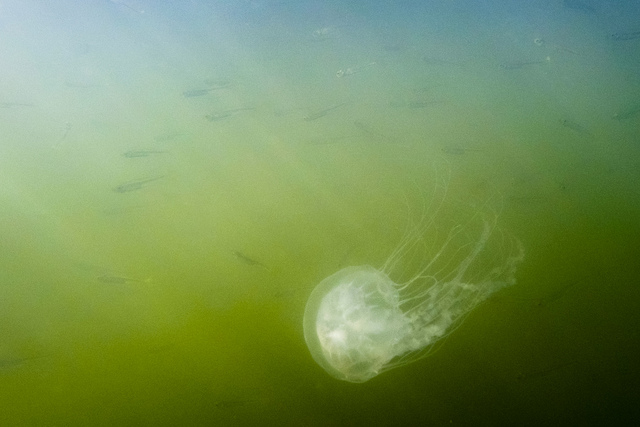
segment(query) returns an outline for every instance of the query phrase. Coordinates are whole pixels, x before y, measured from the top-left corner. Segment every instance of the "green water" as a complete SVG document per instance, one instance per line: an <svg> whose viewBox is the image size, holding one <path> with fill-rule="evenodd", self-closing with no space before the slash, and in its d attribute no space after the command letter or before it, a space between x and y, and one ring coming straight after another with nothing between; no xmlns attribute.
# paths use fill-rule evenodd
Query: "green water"
<svg viewBox="0 0 640 427"><path fill-rule="evenodd" d="M193 2L168 8L144 1L62 2L55 7L42 2L3 1L0 10L0 425L415 425L626 425L637 419L640 279L640 115L632 113L640 102L640 40L613 41L611 33L636 30L637 7L623 2L603 2L595 13L544 0L523 9L515 1L478 5L443 1L427 5L379 3ZM444 175L448 205L438 212L435 230L444 234L458 215L451 205L472 213L483 200L499 200L498 227L521 240L526 255L516 274L517 282L478 307L432 356L357 385L335 380L315 364L304 343L302 319L307 298L317 283L347 265L382 265L401 239L409 221L420 213ZM132 151L156 151L141 158L123 155ZM205 89L201 96L185 96L185 92Z"/></svg>

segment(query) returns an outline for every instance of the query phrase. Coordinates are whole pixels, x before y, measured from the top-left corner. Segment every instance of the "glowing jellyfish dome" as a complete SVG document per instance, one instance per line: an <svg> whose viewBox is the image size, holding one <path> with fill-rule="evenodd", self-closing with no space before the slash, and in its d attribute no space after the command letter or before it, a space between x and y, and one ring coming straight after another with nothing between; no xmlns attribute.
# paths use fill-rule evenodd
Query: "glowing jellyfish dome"
<svg viewBox="0 0 640 427"><path fill-rule="evenodd" d="M453 218L454 223L444 220L446 231L438 221L442 214L425 217L408 231L381 270L368 265L347 267L326 278L317 285L309 297L304 314L304 334L307 345L315 361L335 378L356 383L364 382L387 370L415 361L427 355L434 344L449 334L460 324L467 314L493 293L504 287L515 283L515 270L525 255L519 241L496 228L497 214L491 210L487 212L475 212L466 218ZM387 275L395 272L400 265L418 264L404 282L396 283ZM433 238L429 244L427 237Z"/></svg>

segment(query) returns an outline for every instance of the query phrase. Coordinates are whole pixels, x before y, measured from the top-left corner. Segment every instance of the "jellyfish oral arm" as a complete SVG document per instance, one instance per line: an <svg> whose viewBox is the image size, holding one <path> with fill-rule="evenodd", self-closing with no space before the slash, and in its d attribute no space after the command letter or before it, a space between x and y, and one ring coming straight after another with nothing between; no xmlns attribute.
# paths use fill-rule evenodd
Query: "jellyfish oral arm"
<svg viewBox="0 0 640 427"><path fill-rule="evenodd" d="M483 220L476 228L476 239L469 239L466 226L456 226L448 234L440 246L410 280L399 284L392 281L386 273L368 265L347 267L326 278L317 285L308 299L304 316L304 336L312 357L324 370L337 379L358 383L367 381L380 373L425 357L435 343L452 333L479 304L501 288L515 283L515 270L525 255L520 243L513 239L514 245L504 247L505 239L492 239L496 222ZM409 240L401 244L400 249L393 252L392 256L403 256L406 250L417 246ZM396 261L387 261L386 266L396 265Z"/></svg>

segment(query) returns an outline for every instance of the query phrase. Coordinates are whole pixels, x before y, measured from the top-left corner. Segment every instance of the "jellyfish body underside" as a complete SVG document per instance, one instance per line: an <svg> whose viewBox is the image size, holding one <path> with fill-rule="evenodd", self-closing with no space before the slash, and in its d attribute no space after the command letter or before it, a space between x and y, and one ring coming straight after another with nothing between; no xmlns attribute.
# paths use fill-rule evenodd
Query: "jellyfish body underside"
<svg viewBox="0 0 640 427"><path fill-rule="evenodd" d="M331 375L338 379L358 383L364 382L389 369L415 361L424 355L427 348L449 333L466 314L496 291L507 285L515 283L513 274L523 255L521 249L517 254L506 259L503 265L496 267L482 280L477 283L468 283L463 280L466 270L483 248L491 231L485 228L484 232L473 248L459 264L455 273L440 281L434 279L427 286L415 279L405 284L395 284L385 273L367 265L347 267L324 279L313 291L307 303L304 318L304 335L309 349L315 361Z"/></svg>

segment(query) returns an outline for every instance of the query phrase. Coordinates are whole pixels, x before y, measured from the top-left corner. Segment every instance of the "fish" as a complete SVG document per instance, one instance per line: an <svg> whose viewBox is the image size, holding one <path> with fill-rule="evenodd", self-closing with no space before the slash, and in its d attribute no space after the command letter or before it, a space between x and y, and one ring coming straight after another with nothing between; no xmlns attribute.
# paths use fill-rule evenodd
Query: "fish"
<svg viewBox="0 0 640 427"><path fill-rule="evenodd" d="M32 103L10 102L0 102L0 108L5 108L24 107L32 107L35 105Z"/></svg>
<svg viewBox="0 0 640 427"><path fill-rule="evenodd" d="M419 109L432 107L432 106L444 103L444 101L440 100L431 100L427 101L412 101L407 104L408 109Z"/></svg>
<svg viewBox="0 0 640 427"><path fill-rule="evenodd" d="M145 280L135 279L127 277L113 275L105 274L104 275L98 276L97 279L100 282L105 284L120 285L131 283L149 283L150 279Z"/></svg>
<svg viewBox="0 0 640 427"><path fill-rule="evenodd" d="M437 57L428 56L424 56L422 59L426 64L433 65L442 65L461 66L465 64L461 61L457 61L445 59Z"/></svg>
<svg viewBox="0 0 640 427"><path fill-rule="evenodd" d="M233 255L241 262L247 265L252 266L258 266L263 268L267 267L259 261L256 260L238 251L232 251Z"/></svg>
<svg viewBox="0 0 640 427"><path fill-rule="evenodd" d="M124 153L123 154L124 157L131 158L148 157L157 154L167 153L167 151L161 150L131 150Z"/></svg>
<svg viewBox="0 0 640 427"><path fill-rule="evenodd" d="M222 120L243 111L254 110L256 109L253 107L244 107L240 108L225 110L209 114L204 116L207 120L213 122Z"/></svg>
<svg viewBox="0 0 640 427"><path fill-rule="evenodd" d="M547 295L543 298L537 299L536 304L538 306L545 306L550 303L558 300L567 294L569 290L570 290L580 282L575 281L570 283L566 284L559 289L552 293Z"/></svg>
<svg viewBox="0 0 640 427"><path fill-rule="evenodd" d="M484 150L479 149L460 147L462 146L455 146L451 145L453 146L446 146L441 149L443 153L454 155L462 155L466 153L467 152L480 152Z"/></svg>
<svg viewBox="0 0 640 427"><path fill-rule="evenodd" d="M550 57L548 57L544 60L538 61L521 61L505 62L500 64L500 68L507 70L513 70L531 67L532 66L540 65L548 63L550 61Z"/></svg>
<svg viewBox="0 0 640 427"><path fill-rule="evenodd" d="M48 357L44 355L35 355L37 356L20 357L5 359L0 359L0 372L10 370L21 366L32 361Z"/></svg>
<svg viewBox="0 0 640 427"><path fill-rule="evenodd" d="M160 176L152 178L140 180L132 181L122 184L113 188L113 192L125 193L142 189L145 185L149 183L160 179L164 177L165 176Z"/></svg>
<svg viewBox="0 0 640 427"><path fill-rule="evenodd" d="M562 126L572 130L580 134L587 136L587 135L591 135L590 131L583 126L576 122L569 119L560 119L560 123Z"/></svg>
<svg viewBox="0 0 640 427"><path fill-rule="evenodd" d="M216 408L224 410L238 408L247 405L256 400L242 399L229 399L227 400L218 400L213 403Z"/></svg>
<svg viewBox="0 0 640 427"><path fill-rule="evenodd" d="M404 43L399 42L397 43L392 43L384 44L382 45L382 49L387 52L400 52L404 51L406 47Z"/></svg>
<svg viewBox="0 0 640 427"><path fill-rule="evenodd" d="M183 96L187 98L203 96L208 94L212 89L191 89L193 90L189 90L182 92Z"/></svg>
<svg viewBox="0 0 640 427"><path fill-rule="evenodd" d="M63 133L61 136L60 141L65 139L70 131L72 127L72 126L71 122L66 122L65 125L63 132Z"/></svg>
<svg viewBox="0 0 640 427"><path fill-rule="evenodd" d="M331 26L315 29L311 34L312 40L319 41L329 40L330 39L339 37L340 33L338 29Z"/></svg>
<svg viewBox="0 0 640 427"><path fill-rule="evenodd" d="M352 123L359 131L372 141L380 143L400 143L396 138L380 132L374 129L367 124L357 120Z"/></svg>
<svg viewBox="0 0 640 427"><path fill-rule="evenodd" d="M596 13L596 9L588 3L581 0L563 0L563 7L588 13Z"/></svg>
<svg viewBox="0 0 640 427"><path fill-rule="evenodd" d="M311 114L307 115L306 115L302 118L306 121L312 121L320 118L325 116L330 112L338 108L347 104L346 102L338 104L337 104Z"/></svg>
<svg viewBox="0 0 640 427"><path fill-rule="evenodd" d="M634 117L640 114L640 104L634 106L620 112L613 114L613 118L617 120L626 120Z"/></svg>
<svg viewBox="0 0 640 427"><path fill-rule="evenodd" d="M140 9L137 8L121 0L110 0L113 4L119 5L129 10L138 14L144 14L144 10Z"/></svg>
<svg viewBox="0 0 640 427"><path fill-rule="evenodd" d="M623 41L636 39L640 38L640 31L632 31L634 32L617 33L611 34L611 38L616 41Z"/></svg>
<svg viewBox="0 0 640 427"><path fill-rule="evenodd" d="M208 79L203 82L208 86L208 90L215 90L227 88L231 86L231 82L227 80L222 80Z"/></svg>
<svg viewBox="0 0 640 427"><path fill-rule="evenodd" d="M26 358L13 358L15 359L10 359L0 360L0 370L10 369L19 366L23 364L30 359Z"/></svg>
<svg viewBox="0 0 640 427"><path fill-rule="evenodd" d="M374 139L383 139L382 135L381 135L375 131L368 125L360 121L357 120L353 122L354 126L367 136Z"/></svg>
<svg viewBox="0 0 640 427"><path fill-rule="evenodd" d="M195 97L203 96L208 94L212 91L226 88L230 86L230 82L226 81L208 80L204 82L210 86L206 88L193 89L185 91L182 93L184 97L188 98Z"/></svg>
<svg viewBox="0 0 640 427"><path fill-rule="evenodd" d="M133 212L147 207L144 205L128 205L126 206L121 206L109 207L100 211L104 214L108 216L117 216Z"/></svg>
<svg viewBox="0 0 640 427"><path fill-rule="evenodd" d="M93 83L80 80L66 80L64 83L65 86L70 88L79 89L86 89L102 87L104 85L97 83Z"/></svg>
<svg viewBox="0 0 640 427"><path fill-rule="evenodd" d="M527 297L512 297L508 299L530 303L530 302L539 307L545 307L559 300L568 294L579 282L575 281L563 285L558 289L544 296L535 298ZM519 196L521 197L514 196L510 196L508 200L520 203L532 201L536 202L541 200L541 198L536 196Z"/></svg>
<svg viewBox="0 0 640 427"><path fill-rule="evenodd" d="M519 373L517 376L517 380L521 381L524 380L528 380L532 379L539 378L552 374L555 372L576 364L576 361L567 361L569 362L562 363L549 367L545 369L523 373Z"/></svg>
<svg viewBox="0 0 640 427"><path fill-rule="evenodd" d="M158 135L153 138L156 142L162 142L171 141L179 138L185 135L184 134L184 133L180 131L174 130L172 131L168 131L164 133Z"/></svg>
<svg viewBox="0 0 640 427"><path fill-rule="evenodd" d="M331 138L313 138L309 140L309 145L324 145L339 144L349 142L355 139L359 139L357 135L342 135L344 136L339 136Z"/></svg>
<svg viewBox="0 0 640 427"><path fill-rule="evenodd" d="M557 51L562 52L566 52L575 55L582 55L579 52L567 47L555 44L549 44L549 46Z"/></svg>
<svg viewBox="0 0 640 427"><path fill-rule="evenodd" d="M366 68L376 65L376 62L370 62L370 63L355 67L350 67L343 69L338 70L336 73L336 77L340 78L346 76L350 76L355 74Z"/></svg>

